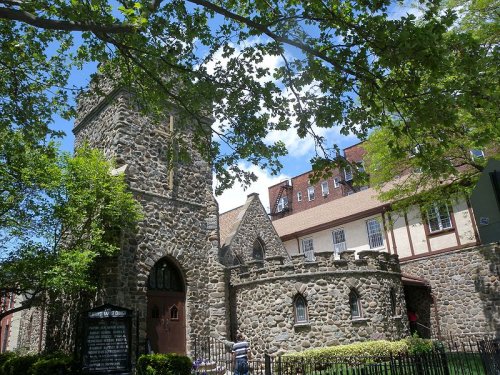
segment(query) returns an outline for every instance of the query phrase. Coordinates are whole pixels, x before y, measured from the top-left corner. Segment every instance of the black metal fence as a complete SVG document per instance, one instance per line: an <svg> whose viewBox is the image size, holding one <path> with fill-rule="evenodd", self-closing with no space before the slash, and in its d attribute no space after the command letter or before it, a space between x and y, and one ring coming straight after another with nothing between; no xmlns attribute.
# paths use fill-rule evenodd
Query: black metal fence
<svg viewBox="0 0 500 375"><path fill-rule="evenodd" d="M295 359L279 356L274 357L267 355L262 359L248 360L249 375L481 375L500 375L500 346L498 341L492 340L483 340L475 342L461 342L441 343L432 351L424 354L379 356L339 356L316 359ZM230 346L212 338L197 340L194 351L194 355L199 365L195 367L195 373L208 375L213 374L224 375L234 373L234 366L230 351Z"/></svg>

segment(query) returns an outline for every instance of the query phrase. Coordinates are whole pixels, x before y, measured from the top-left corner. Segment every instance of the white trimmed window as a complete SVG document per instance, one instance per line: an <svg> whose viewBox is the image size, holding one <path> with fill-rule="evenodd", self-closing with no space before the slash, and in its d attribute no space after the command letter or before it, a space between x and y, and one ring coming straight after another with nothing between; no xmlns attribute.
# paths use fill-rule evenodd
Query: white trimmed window
<svg viewBox="0 0 500 375"><path fill-rule="evenodd" d="M338 228L340 229L335 229L332 233L333 238L334 254L337 258L338 257L340 253L346 250L346 246L345 233L343 228Z"/></svg>
<svg viewBox="0 0 500 375"><path fill-rule="evenodd" d="M440 231L447 229L452 228L452 224L448 207L446 204L440 205L435 204L427 210L427 218L430 232L432 233Z"/></svg>
<svg viewBox="0 0 500 375"><path fill-rule="evenodd" d="M281 197L279 201L278 200L277 212L281 212L286 208L288 207L288 199L285 195L285 197Z"/></svg>
<svg viewBox="0 0 500 375"><path fill-rule="evenodd" d="M340 186L341 178L338 176L334 178L333 181L334 188L339 188Z"/></svg>
<svg viewBox="0 0 500 375"><path fill-rule="evenodd" d="M294 301L295 323L307 323L308 321L308 316L306 300L305 299L302 295L298 294L295 298Z"/></svg>
<svg viewBox="0 0 500 375"><path fill-rule="evenodd" d="M479 149L474 149L470 150L471 155L473 159L480 159L485 157L483 150Z"/></svg>
<svg viewBox="0 0 500 375"><path fill-rule="evenodd" d="M302 250L307 261L314 261L315 259L314 254L313 239L311 238L304 238L306 239L302 239Z"/></svg>
<svg viewBox="0 0 500 375"><path fill-rule="evenodd" d="M322 195L324 196L328 196L329 194L329 188L328 183L327 181L323 181L321 184Z"/></svg>
<svg viewBox="0 0 500 375"><path fill-rule="evenodd" d="M351 166L348 166L344 168L344 171L345 181L351 181L353 179L353 175Z"/></svg>
<svg viewBox="0 0 500 375"><path fill-rule="evenodd" d="M370 249L378 248L383 246L383 237L381 227L379 220L375 219L370 219L366 221L366 224L368 237Z"/></svg>
<svg viewBox="0 0 500 375"><path fill-rule="evenodd" d="M410 151L410 153L409 157L411 158L422 153L422 146L419 144L415 145Z"/></svg>
<svg viewBox="0 0 500 375"><path fill-rule="evenodd" d="M361 160L357 162L357 170L360 172L365 172L365 167L364 162L365 161Z"/></svg>
<svg viewBox="0 0 500 375"><path fill-rule="evenodd" d="M313 186L311 186L307 188L308 199L309 201L313 201L315 198L315 190Z"/></svg>
<svg viewBox="0 0 500 375"><path fill-rule="evenodd" d="M297 193L297 201L300 202L302 201L302 192L300 191L298 192Z"/></svg>

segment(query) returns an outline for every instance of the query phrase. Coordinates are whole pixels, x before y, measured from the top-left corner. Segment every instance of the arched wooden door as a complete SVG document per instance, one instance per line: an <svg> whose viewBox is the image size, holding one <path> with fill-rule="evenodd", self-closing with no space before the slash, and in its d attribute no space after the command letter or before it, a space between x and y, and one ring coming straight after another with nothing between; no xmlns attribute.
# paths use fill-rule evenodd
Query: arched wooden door
<svg viewBox="0 0 500 375"><path fill-rule="evenodd" d="M186 354L186 342L185 289L184 281L178 268L168 259L164 258L157 262L151 271L148 282L147 333L151 348L156 353L171 353Z"/></svg>

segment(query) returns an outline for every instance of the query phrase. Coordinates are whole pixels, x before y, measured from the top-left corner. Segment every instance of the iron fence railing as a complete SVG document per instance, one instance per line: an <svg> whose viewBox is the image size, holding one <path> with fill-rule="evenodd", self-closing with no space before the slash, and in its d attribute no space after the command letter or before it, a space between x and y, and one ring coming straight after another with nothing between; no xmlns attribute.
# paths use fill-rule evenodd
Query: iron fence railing
<svg viewBox="0 0 500 375"><path fill-rule="evenodd" d="M335 356L319 359L291 358L284 356L273 357L266 354L262 359L252 359L248 361L248 371L250 375L500 375L500 346L498 341L487 339L478 341L444 342L439 343L432 352L416 355L407 354L384 356ZM228 375L234 373L234 364L231 354L231 343L211 338L196 339L193 352L195 359L194 373L201 375Z"/></svg>

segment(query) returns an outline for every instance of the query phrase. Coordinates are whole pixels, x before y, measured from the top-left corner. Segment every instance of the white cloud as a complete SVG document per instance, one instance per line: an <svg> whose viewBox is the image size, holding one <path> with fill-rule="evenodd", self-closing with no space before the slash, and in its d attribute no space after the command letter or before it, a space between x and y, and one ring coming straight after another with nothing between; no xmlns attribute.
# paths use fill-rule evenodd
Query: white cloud
<svg viewBox="0 0 500 375"><path fill-rule="evenodd" d="M240 206L244 204L249 194L254 193L258 193L259 197L267 212L270 212L269 203L268 187L290 178L289 176L282 174L276 176L272 176L265 171L255 166L251 166L247 168L240 162L240 167L252 172L258 177L257 181L253 183L245 190L237 183L230 189L226 191L220 196L216 198L219 205L219 212L222 213Z"/></svg>

